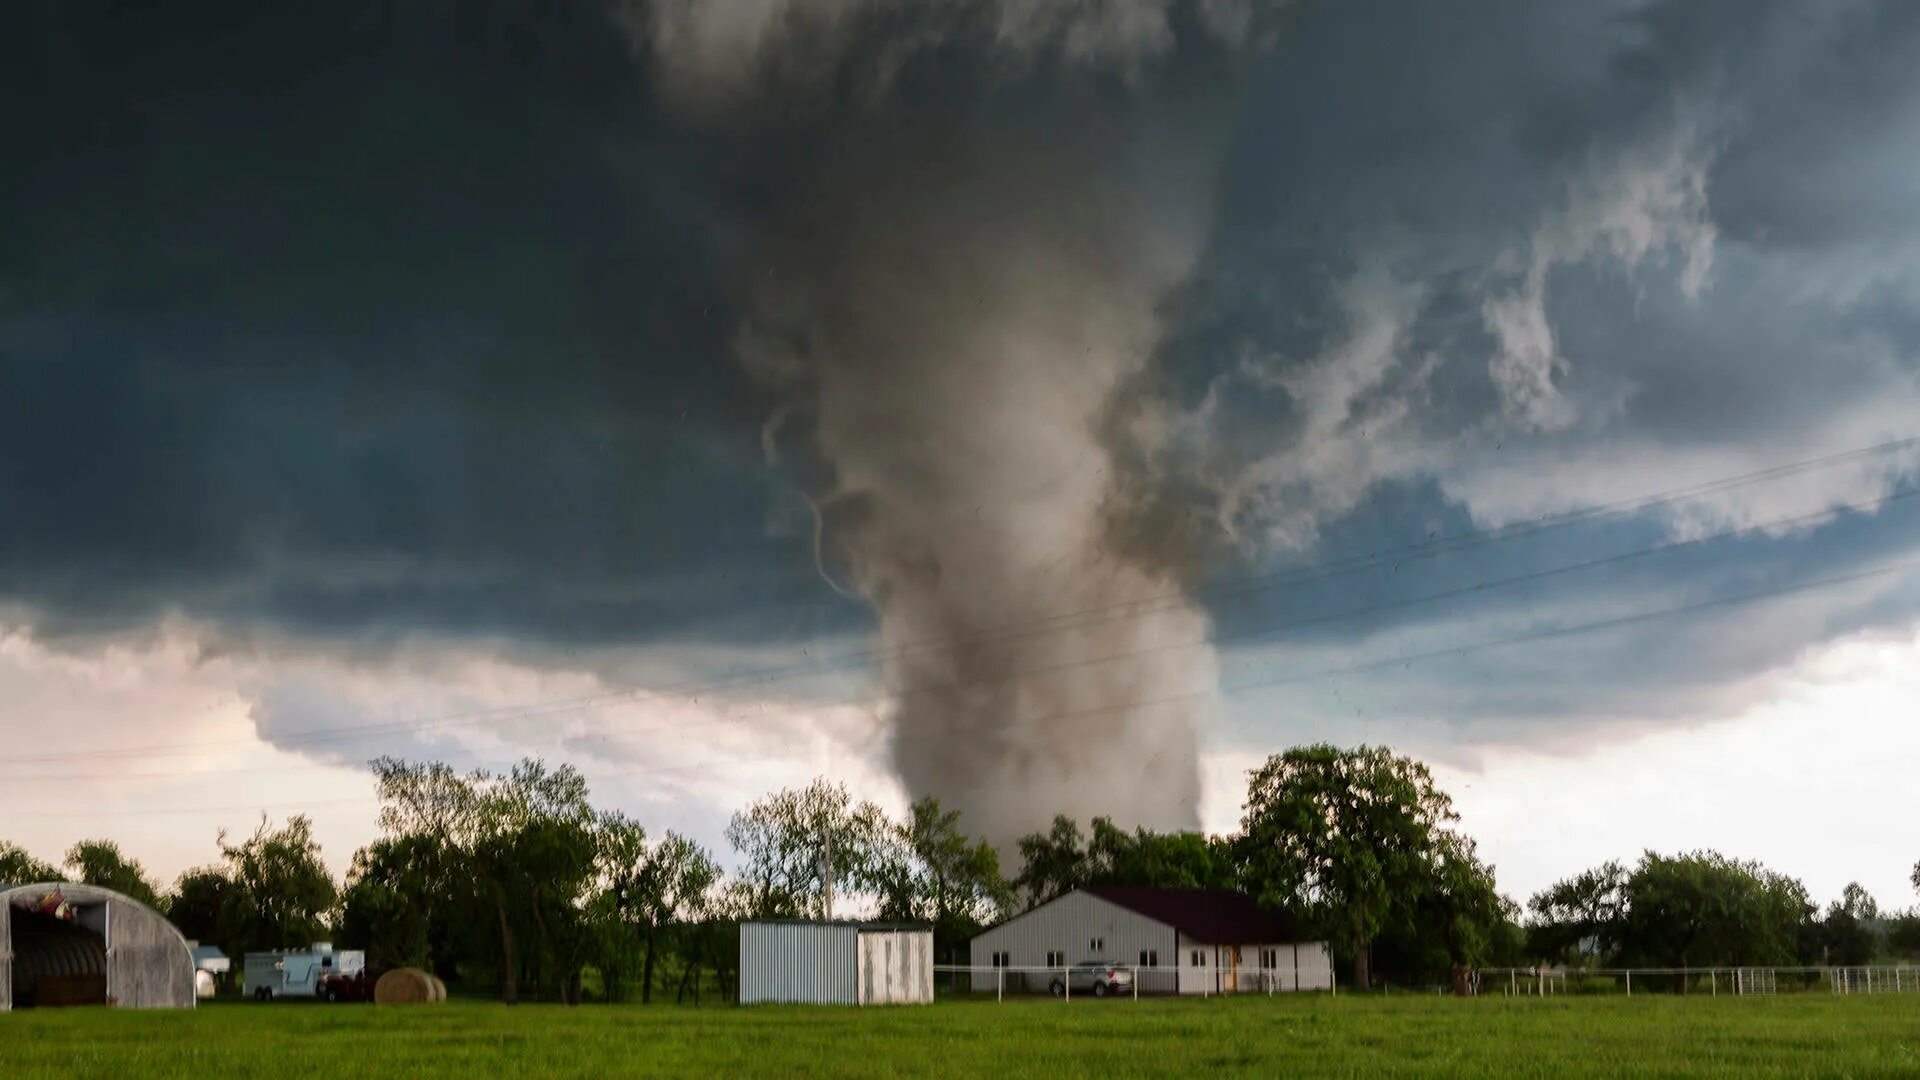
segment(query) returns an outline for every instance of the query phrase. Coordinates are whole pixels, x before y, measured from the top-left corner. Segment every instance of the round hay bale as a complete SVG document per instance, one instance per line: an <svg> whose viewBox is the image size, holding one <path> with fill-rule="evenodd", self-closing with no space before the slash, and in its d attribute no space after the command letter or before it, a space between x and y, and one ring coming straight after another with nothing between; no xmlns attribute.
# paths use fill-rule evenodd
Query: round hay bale
<svg viewBox="0 0 1920 1080"><path fill-rule="evenodd" d="M430 1003L434 1000L432 983L433 977L421 969L408 967L391 970L382 975L374 985L374 1002L381 1005Z"/></svg>
<svg viewBox="0 0 1920 1080"><path fill-rule="evenodd" d="M431 1000L435 1002L445 1002L447 998L447 990L444 981L436 975L429 974L433 990L433 996Z"/></svg>

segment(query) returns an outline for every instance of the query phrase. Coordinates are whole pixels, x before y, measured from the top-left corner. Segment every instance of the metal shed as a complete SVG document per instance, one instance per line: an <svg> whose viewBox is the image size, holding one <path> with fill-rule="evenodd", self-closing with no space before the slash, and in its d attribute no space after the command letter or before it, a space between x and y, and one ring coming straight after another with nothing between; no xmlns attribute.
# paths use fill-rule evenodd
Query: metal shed
<svg viewBox="0 0 1920 1080"><path fill-rule="evenodd" d="M111 1004L126 1007L193 1007L196 1003L194 962L185 939L160 913L121 894L95 886L61 883L0 887L0 1011L39 1005Z"/></svg>
<svg viewBox="0 0 1920 1080"><path fill-rule="evenodd" d="M849 1005L931 1003L933 999L933 948L931 928L921 925L848 921L756 920L740 924L739 999L742 1004L768 1003L844 1004Z"/></svg>

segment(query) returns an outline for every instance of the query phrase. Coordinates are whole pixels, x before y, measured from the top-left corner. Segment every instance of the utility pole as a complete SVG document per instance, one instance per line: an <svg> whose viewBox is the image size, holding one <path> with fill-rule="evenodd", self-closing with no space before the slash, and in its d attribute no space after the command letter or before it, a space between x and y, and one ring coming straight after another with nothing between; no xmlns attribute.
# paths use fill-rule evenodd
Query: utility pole
<svg viewBox="0 0 1920 1080"><path fill-rule="evenodd" d="M833 872L831 838L831 827L823 827L823 863L822 867L824 892L824 916L827 921L831 921L833 917Z"/></svg>

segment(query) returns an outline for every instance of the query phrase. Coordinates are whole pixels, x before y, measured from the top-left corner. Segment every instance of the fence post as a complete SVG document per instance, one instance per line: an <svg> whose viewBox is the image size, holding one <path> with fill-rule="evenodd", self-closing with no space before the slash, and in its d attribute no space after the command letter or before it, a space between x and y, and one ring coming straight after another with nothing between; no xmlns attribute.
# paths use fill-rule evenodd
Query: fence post
<svg viewBox="0 0 1920 1080"><path fill-rule="evenodd" d="M1004 978L1005 968L1000 966L996 966L996 1002L1003 1002L1004 998Z"/></svg>
<svg viewBox="0 0 1920 1080"><path fill-rule="evenodd" d="M1717 996L1717 972L1710 970L1710 996Z"/></svg>
<svg viewBox="0 0 1920 1080"><path fill-rule="evenodd" d="M1625 972L1625 981L1626 995L1630 997L1632 992L1631 987L1631 971L1630 969Z"/></svg>
<svg viewBox="0 0 1920 1080"><path fill-rule="evenodd" d="M1138 966L1134 970L1134 975L1132 981L1133 1000L1137 1003L1139 995L1140 972Z"/></svg>
<svg viewBox="0 0 1920 1080"><path fill-rule="evenodd" d="M1071 967L1069 966L1063 968L1063 994L1064 1000L1070 1002L1071 998Z"/></svg>

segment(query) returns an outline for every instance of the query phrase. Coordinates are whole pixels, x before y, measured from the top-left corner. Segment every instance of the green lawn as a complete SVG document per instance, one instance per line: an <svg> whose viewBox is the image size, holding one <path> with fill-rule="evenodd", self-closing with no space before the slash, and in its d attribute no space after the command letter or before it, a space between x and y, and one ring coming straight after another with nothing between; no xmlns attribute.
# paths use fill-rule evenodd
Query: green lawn
<svg viewBox="0 0 1920 1080"><path fill-rule="evenodd" d="M185 1013L48 1009L0 1016L0 1078L255 1076L260 1078L382 1076L511 1078L638 1075L885 1076L903 1073L1033 1078L1160 1075L1537 1076L1920 1076L1920 994L1840 997L1479 999L1322 997L1088 1002L968 1001L892 1009L501 1006L472 1002L420 1007L220 1004Z"/></svg>

